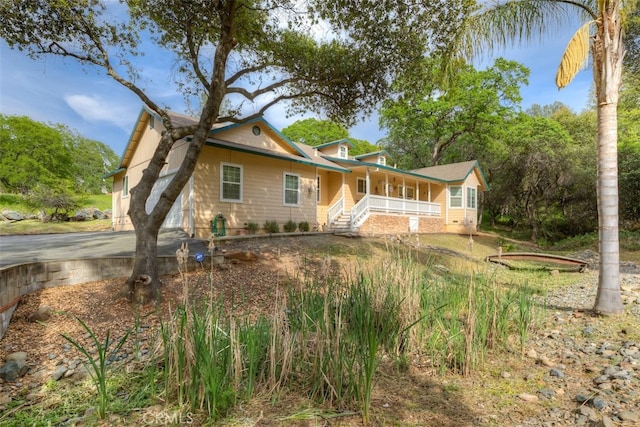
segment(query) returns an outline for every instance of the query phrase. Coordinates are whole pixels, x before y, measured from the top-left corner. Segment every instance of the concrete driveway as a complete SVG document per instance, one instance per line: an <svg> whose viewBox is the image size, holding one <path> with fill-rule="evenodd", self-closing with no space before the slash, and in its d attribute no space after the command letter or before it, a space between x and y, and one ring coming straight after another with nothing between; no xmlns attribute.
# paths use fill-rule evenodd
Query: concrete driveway
<svg viewBox="0 0 640 427"><path fill-rule="evenodd" d="M89 232L83 233L48 234L34 235L0 236L0 267L16 264L31 262L64 259L133 256L135 251L135 234L131 232ZM191 254L200 251L207 252L206 242L202 240L190 239L186 233L176 230L167 230L160 233L158 240L158 255L172 256L183 242L188 242Z"/></svg>

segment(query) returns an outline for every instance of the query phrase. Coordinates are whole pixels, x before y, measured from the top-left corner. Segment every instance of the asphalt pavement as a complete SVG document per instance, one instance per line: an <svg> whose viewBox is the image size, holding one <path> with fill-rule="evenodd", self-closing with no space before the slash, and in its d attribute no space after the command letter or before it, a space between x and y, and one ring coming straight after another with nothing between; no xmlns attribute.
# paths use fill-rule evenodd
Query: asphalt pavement
<svg viewBox="0 0 640 427"><path fill-rule="evenodd" d="M0 236L0 267L23 263L52 260L106 257L133 256L135 252L135 232L110 232L96 232L53 234ZM207 251L206 244L203 240L191 239L183 231L175 230L160 231L158 239L158 256L174 256L176 250L186 241L192 254L198 251Z"/></svg>

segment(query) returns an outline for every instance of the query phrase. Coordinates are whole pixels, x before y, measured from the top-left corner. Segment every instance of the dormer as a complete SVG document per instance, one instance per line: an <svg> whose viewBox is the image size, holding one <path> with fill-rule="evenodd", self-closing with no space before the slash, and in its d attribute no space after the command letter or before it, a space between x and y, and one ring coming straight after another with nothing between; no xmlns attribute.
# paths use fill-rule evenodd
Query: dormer
<svg viewBox="0 0 640 427"><path fill-rule="evenodd" d="M339 159L349 159L349 149L355 147L347 138L342 139L326 143L313 147L318 150L321 154Z"/></svg>
<svg viewBox="0 0 640 427"><path fill-rule="evenodd" d="M389 157L389 153L384 150L375 152L362 154L362 155L355 156L355 160L356 159L363 162L372 163L380 165L385 166L387 165L387 161Z"/></svg>

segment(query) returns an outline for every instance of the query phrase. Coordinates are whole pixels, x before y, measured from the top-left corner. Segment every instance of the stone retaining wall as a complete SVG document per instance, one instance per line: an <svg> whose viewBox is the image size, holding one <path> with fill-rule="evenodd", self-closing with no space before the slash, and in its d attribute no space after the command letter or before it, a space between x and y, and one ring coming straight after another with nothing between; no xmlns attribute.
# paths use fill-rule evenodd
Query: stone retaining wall
<svg viewBox="0 0 640 427"><path fill-rule="evenodd" d="M440 233L444 231L444 221L442 217L419 216L391 214L384 214L376 213L370 215L364 223L359 228L359 234L367 236L371 236L389 234L406 234L410 233L410 222L412 217L417 219L418 223L416 233L422 234L433 233Z"/></svg>
<svg viewBox="0 0 640 427"><path fill-rule="evenodd" d="M58 286L75 285L96 281L121 277L125 278L129 276L133 268L134 257L119 257L113 258L62 260L48 261L20 264L0 269L0 341L4 335L9 325L13 313L21 298L30 293L44 289ZM158 257L158 274L163 275L177 272L177 264L176 257ZM191 272L193 267L189 266Z"/></svg>

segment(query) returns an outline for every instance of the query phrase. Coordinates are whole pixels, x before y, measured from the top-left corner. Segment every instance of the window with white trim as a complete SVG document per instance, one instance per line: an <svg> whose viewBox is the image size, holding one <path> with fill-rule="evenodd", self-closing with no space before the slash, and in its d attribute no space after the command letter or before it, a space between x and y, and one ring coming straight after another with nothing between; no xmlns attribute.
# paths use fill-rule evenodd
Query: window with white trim
<svg viewBox="0 0 640 427"><path fill-rule="evenodd" d="M467 208L472 209L476 209L476 202L477 198L476 189L474 188L467 188Z"/></svg>
<svg viewBox="0 0 640 427"><path fill-rule="evenodd" d="M129 192L128 175L126 175L123 177L122 184L123 188L122 192L122 196L123 198L127 198L129 196Z"/></svg>
<svg viewBox="0 0 640 427"><path fill-rule="evenodd" d="M319 176L317 176L317 180L316 185L317 185L316 190L316 202L319 203L320 203L321 199L321 177Z"/></svg>
<svg viewBox="0 0 640 427"><path fill-rule="evenodd" d="M358 177L357 180L357 193L360 194L366 194L366 180L367 179Z"/></svg>
<svg viewBox="0 0 640 427"><path fill-rule="evenodd" d="M413 200L415 196L414 187L402 186L403 185L399 186L399 196L400 198L409 199Z"/></svg>
<svg viewBox="0 0 640 427"><path fill-rule="evenodd" d="M463 208L463 194L461 186L453 186L449 188L449 208Z"/></svg>
<svg viewBox="0 0 640 427"><path fill-rule="evenodd" d="M291 206L298 206L300 198L299 194L300 192L300 175L288 173L284 172L283 193L283 201L284 205Z"/></svg>
<svg viewBox="0 0 640 427"><path fill-rule="evenodd" d="M346 159L348 156L348 149L346 145L340 145L339 148L339 158L341 158Z"/></svg>
<svg viewBox="0 0 640 427"><path fill-rule="evenodd" d="M227 202L242 202L243 193L242 192L243 168L241 165L230 164L226 163L221 163L220 174L220 200Z"/></svg>
<svg viewBox="0 0 640 427"><path fill-rule="evenodd" d="M377 163L381 165L386 165L386 157L384 156L380 156L378 157L378 161Z"/></svg>

